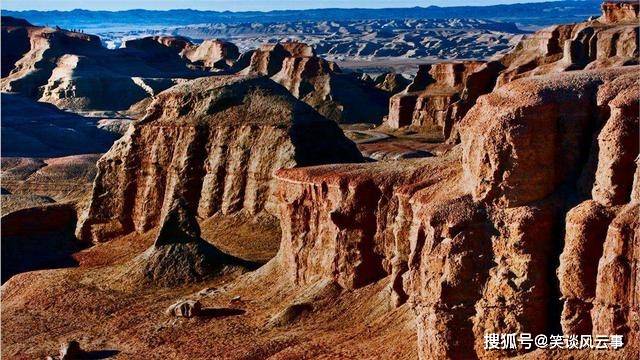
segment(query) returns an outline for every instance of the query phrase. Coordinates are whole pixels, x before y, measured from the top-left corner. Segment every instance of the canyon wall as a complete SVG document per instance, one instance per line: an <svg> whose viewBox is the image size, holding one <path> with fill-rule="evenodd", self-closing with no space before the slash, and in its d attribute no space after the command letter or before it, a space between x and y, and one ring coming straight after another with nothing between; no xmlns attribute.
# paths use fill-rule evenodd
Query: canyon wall
<svg viewBox="0 0 640 360"><path fill-rule="evenodd" d="M193 212L206 219L216 213L228 214L243 211L254 215L263 211L274 213L274 183L271 175L278 169L304 165L361 161L361 155L353 143L346 138L336 124L320 116L311 108L292 97L285 88L264 77L218 76L194 80L174 87L158 95L149 108L146 117L132 125L127 132L98 162L98 170L89 207L80 217L77 233L79 238L101 242L132 231L145 231L158 226L168 207L175 198L184 198Z"/></svg>
<svg viewBox="0 0 640 360"><path fill-rule="evenodd" d="M397 306L407 301L415 311L421 359L510 356L517 352L485 352L484 333L581 334L623 334L630 354L638 350L638 222L637 181L639 86L637 78L638 67L621 67L607 70L569 72L516 80L482 97L460 123L461 144L442 157L403 162L400 166L373 164L306 168L278 171L280 210L283 239L277 260L294 283L305 284L328 278L351 290L384 279L389 282L389 301Z"/></svg>

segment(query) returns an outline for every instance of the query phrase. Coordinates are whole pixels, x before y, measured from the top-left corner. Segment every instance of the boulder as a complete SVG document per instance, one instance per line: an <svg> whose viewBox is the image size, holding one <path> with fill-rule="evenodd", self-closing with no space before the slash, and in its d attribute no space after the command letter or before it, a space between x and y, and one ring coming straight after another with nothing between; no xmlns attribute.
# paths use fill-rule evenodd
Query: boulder
<svg viewBox="0 0 640 360"><path fill-rule="evenodd" d="M167 308L166 313L170 316L189 318L196 317L200 315L202 310L202 306L200 302L196 300L179 300Z"/></svg>

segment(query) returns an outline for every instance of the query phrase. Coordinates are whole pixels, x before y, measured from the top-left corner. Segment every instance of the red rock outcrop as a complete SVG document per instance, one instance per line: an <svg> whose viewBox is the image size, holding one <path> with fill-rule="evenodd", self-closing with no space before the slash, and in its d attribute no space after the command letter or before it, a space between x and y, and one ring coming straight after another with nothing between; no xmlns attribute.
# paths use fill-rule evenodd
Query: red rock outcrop
<svg viewBox="0 0 640 360"><path fill-rule="evenodd" d="M448 139L454 131L456 124L460 121L475 102L478 97L491 91L495 84L495 79L501 69L501 65L495 62L486 63L474 61L454 63L442 63L431 65L421 65L414 81L403 91L395 95L390 99L389 112L386 125L394 129L406 127L411 127L425 131L434 130L440 131L444 139Z"/></svg>
<svg viewBox="0 0 640 360"><path fill-rule="evenodd" d="M475 103L478 97L518 78L582 69L595 69L638 64L639 25L632 19L637 17L638 4L614 3L604 3L603 7L604 15L598 20L578 24L550 26L524 38L513 51L498 60L482 65L478 62L446 63L421 66L413 83L403 92L394 96L390 101L388 118L386 124L392 128L413 127L420 131L442 130L444 139L458 140L455 126Z"/></svg>
<svg viewBox="0 0 640 360"><path fill-rule="evenodd" d="M387 110L388 94L373 85L342 73L335 63L316 57L312 47L298 42L288 42L280 44L264 45L253 53L250 65L242 72L246 74L256 73L268 76L288 89L298 98L310 105L322 115L339 123L380 123Z"/></svg>
<svg viewBox="0 0 640 360"><path fill-rule="evenodd" d="M484 333L555 333L560 323L567 332L621 334L630 342L626 350L631 354L639 348L633 341L638 334L637 289L637 205L630 199L636 171L638 94L637 66L616 69L567 73L514 81L481 98L460 123L461 143L445 156L405 162L391 168L388 164L329 166L279 171L280 214L283 237L277 261L293 283L306 284L328 278L346 288L358 288L389 276L390 301L397 305L409 301L416 314L419 351L423 359L491 357L512 354L484 350ZM558 240L567 213L564 252L560 255ZM593 197L575 208L575 198ZM565 310L560 314L561 305L553 298L563 296ZM557 277L552 270L561 259ZM613 190L602 195L601 187Z"/></svg>
<svg viewBox="0 0 640 360"><path fill-rule="evenodd" d="M639 28L637 22L602 22L597 20L588 22L569 25L558 25L545 28L526 38L518 45L514 51L504 57L500 61L506 68L500 75L496 85L500 86L517 78L571 70L604 68L617 66L638 64L638 50Z"/></svg>
<svg viewBox="0 0 640 360"><path fill-rule="evenodd" d="M277 169L313 164L361 161L361 156L354 144L346 139L336 124L320 116L311 108L295 99L281 86L266 78L252 77L223 76L197 79L172 88L160 94L150 107L145 118L131 126L128 131L99 162L91 203L80 219L77 233L80 238L103 242L114 236L134 231L145 231L157 226L175 196L183 197L194 212L204 219L218 212L226 214L242 211L254 214L264 211L274 213L274 183L271 176Z"/></svg>

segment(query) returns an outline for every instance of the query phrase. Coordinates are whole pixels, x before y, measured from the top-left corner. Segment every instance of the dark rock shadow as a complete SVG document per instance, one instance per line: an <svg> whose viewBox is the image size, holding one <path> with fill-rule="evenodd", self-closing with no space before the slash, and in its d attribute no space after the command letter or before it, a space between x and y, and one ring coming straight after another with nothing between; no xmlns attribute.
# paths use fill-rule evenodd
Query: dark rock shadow
<svg viewBox="0 0 640 360"><path fill-rule="evenodd" d="M98 350L96 351L86 351L83 357L83 359L99 360L100 359L108 359L117 355L121 352L117 350Z"/></svg>
<svg viewBox="0 0 640 360"><path fill-rule="evenodd" d="M78 266L78 262L71 255L85 248L88 244L78 241L74 235L74 230L76 222L76 212L72 205L66 204L55 204L24 209L7 214L0 219L2 233L1 252L1 278L2 284L16 274L29 271L70 267Z"/></svg>
<svg viewBox="0 0 640 360"><path fill-rule="evenodd" d="M246 310L233 308L205 308L201 310L200 317L205 318L220 318L225 317L242 315L246 313Z"/></svg>

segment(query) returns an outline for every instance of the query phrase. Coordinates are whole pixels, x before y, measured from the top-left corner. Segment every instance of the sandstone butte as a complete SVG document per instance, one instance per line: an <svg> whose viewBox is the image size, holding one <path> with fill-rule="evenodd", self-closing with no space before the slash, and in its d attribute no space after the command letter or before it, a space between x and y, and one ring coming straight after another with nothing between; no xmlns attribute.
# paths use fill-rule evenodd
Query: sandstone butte
<svg viewBox="0 0 640 360"><path fill-rule="evenodd" d="M635 359L640 352L640 200L639 115L640 87L637 64L638 4L607 1L600 19L579 24L545 29L524 40L515 51L496 63L446 64L422 68L412 86L445 92L461 94L458 106L465 113L449 127L460 143L436 157L389 162L358 163L362 158L336 125L294 97L298 86L249 75L217 76L184 82L159 94L142 118L101 158L90 202L79 218L77 233L81 239L106 242L76 255L79 268L22 273L3 284L3 329L3 348L9 357L43 353L43 337L28 335L28 327L61 339L82 333L90 346L113 345L131 357L206 358L222 354L229 358L299 358L542 359ZM132 245L138 256L155 236L155 247L197 240L199 233L194 217L202 220L216 213L230 214L241 211L253 214L264 212L278 215L282 234L278 255L261 268L230 280L199 299L219 312L221 304L241 304L244 315L170 325L156 313L184 295L194 290L134 293L146 303L138 304L108 280L126 264L118 246ZM541 334L620 334L626 339L624 349L603 351L540 350L488 351L483 346L485 333L524 333ZM331 64L310 60L308 49L302 47L258 49L251 57L252 68L274 79L287 66L306 61L331 70ZM482 91L464 89L485 76L494 84ZM420 100L428 114L444 100ZM291 64L273 65L284 48ZM69 310L82 315L69 317Z"/></svg>
<svg viewBox="0 0 640 360"><path fill-rule="evenodd" d="M268 76L288 89L294 96L310 105L322 115L339 123L369 123L380 124L387 111L386 104L389 98L389 92L347 74L343 74L337 64L315 56L314 50L308 45L297 42L284 42L286 43L264 45L253 52L249 66L241 72L247 74L255 73Z"/></svg>

